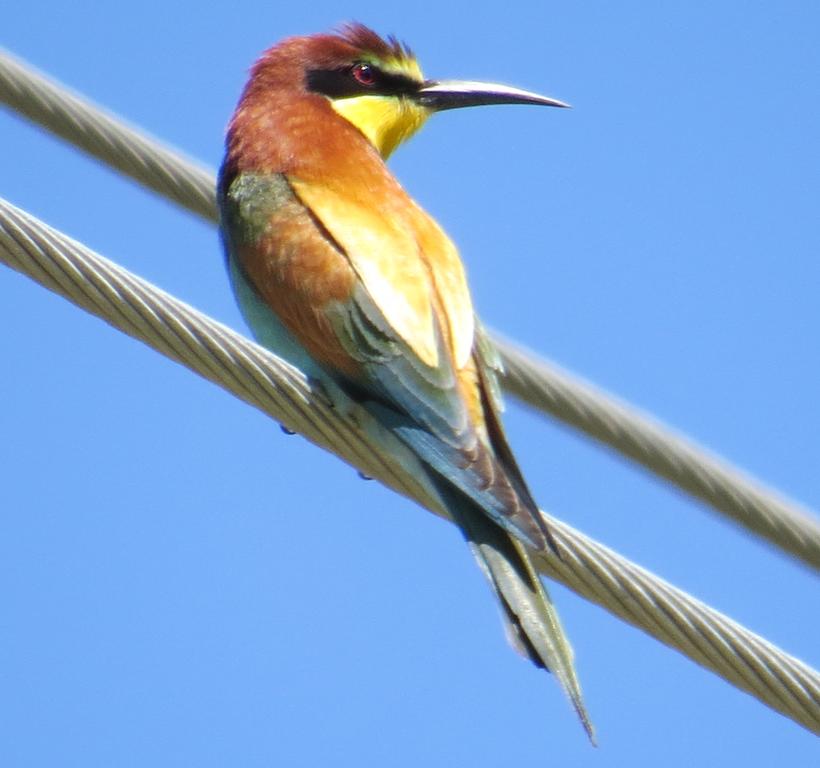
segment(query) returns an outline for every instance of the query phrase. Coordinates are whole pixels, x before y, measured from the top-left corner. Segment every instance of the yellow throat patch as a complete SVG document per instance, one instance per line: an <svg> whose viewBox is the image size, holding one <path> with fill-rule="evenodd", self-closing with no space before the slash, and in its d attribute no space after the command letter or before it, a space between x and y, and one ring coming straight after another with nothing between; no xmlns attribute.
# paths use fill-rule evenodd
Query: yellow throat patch
<svg viewBox="0 0 820 768"><path fill-rule="evenodd" d="M377 149L384 158L388 157L398 145L410 138L414 133L420 129L431 113L428 109L405 97L371 94L331 100L334 110L359 129Z"/></svg>

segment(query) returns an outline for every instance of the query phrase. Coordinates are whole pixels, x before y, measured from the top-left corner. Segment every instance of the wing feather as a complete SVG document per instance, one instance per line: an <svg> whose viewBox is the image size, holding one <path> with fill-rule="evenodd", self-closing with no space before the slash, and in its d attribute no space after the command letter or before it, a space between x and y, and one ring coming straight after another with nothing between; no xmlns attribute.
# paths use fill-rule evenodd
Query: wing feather
<svg viewBox="0 0 820 768"><path fill-rule="evenodd" d="M376 205L369 207L322 184L290 178L291 185L297 196L343 249L356 273L387 323L422 361L433 368L439 365L438 348L434 326L432 286L428 270L420 257L419 246L414 237L412 228L394 217L383 217Z"/></svg>
<svg viewBox="0 0 820 768"><path fill-rule="evenodd" d="M248 206L254 225L233 227L241 235L230 246L243 274L293 336L339 381L419 453L428 465L486 511L497 523L540 550L550 539L505 439L498 415L497 362L475 321L464 274L454 246L433 221L408 198L404 206L371 207L317 181L308 182L279 175L276 180L240 179L229 187L225 206L229 215L244 216L243 195L254 193L258 184L272 185L277 194L265 211Z"/></svg>

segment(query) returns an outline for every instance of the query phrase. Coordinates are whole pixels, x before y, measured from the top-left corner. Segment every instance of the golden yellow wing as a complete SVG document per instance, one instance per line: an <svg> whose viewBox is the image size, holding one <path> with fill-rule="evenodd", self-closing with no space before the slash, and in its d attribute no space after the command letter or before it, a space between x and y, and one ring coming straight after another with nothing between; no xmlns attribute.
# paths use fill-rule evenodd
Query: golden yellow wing
<svg viewBox="0 0 820 768"><path fill-rule="evenodd" d="M391 327L424 364L434 368L440 365L436 321L440 324L456 368L461 368L468 360L472 349L474 329L472 305L462 265L453 244L429 216L408 197L380 208L378 199L367 204L321 184L290 179L290 183L296 195L346 255L364 287Z"/></svg>

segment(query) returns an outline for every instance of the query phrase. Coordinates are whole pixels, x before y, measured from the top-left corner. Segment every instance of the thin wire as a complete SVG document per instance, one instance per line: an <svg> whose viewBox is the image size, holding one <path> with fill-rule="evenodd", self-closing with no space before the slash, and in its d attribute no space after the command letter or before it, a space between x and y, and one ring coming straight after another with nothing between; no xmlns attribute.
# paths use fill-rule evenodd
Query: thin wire
<svg viewBox="0 0 820 768"><path fill-rule="evenodd" d="M302 374L266 350L12 206L0 200L0 260L206 378L336 454L355 467L442 516L434 491L425 484L416 458L383 429L376 443L373 436L380 427L362 410L343 415L329 405L323 395L312 391ZM820 734L820 673L736 623L556 519L545 515L564 557L538 556L539 570L682 653L813 732Z"/></svg>
<svg viewBox="0 0 820 768"><path fill-rule="evenodd" d="M495 339L506 369L504 384L506 390L537 410L547 412L641 465L652 473L664 478L742 526L816 569L820 571L820 519L796 502L782 496L727 462L644 414L573 375L509 342L501 342Z"/></svg>
<svg viewBox="0 0 820 768"><path fill-rule="evenodd" d="M27 118L156 192L207 220L216 221L213 172L126 123L29 67L0 48L0 100Z"/></svg>
<svg viewBox="0 0 820 768"><path fill-rule="evenodd" d="M505 362L504 388L536 409L547 413L625 455L811 567L820 571L820 520L798 504L774 493L722 460L582 381L496 337L495 342ZM217 221L213 174L72 93L0 50L0 100L40 125L206 220Z"/></svg>

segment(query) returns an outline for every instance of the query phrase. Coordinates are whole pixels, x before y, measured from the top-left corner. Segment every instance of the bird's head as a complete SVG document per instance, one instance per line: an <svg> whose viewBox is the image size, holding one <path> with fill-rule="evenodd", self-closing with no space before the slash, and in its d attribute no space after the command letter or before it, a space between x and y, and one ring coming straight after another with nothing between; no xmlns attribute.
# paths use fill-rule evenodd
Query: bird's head
<svg viewBox="0 0 820 768"><path fill-rule="evenodd" d="M385 39L361 24L349 24L335 35L323 34L288 39L270 49L255 65L250 82L252 88L277 89L314 94L328 99L334 110L359 129L384 157L415 133L433 112L461 107L496 104L530 104L560 107L569 106L562 102L527 91L503 85L479 82L450 80L426 80L412 51L393 37Z"/></svg>

